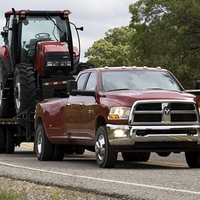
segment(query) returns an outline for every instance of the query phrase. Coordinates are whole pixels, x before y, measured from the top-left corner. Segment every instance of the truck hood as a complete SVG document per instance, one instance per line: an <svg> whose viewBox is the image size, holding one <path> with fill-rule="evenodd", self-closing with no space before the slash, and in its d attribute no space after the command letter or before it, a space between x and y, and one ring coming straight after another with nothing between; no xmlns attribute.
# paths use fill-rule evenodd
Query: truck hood
<svg viewBox="0 0 200 200"><path fill-rule="evenodd" d="M197 102L197 99L195 95L190 94L183 91L182 92L176 91L156 90L136 90L138 91L132 90L119 90L121 91L117 91L107 92L103 94L101 99L103 104L109 101L109 105L111 102L112 106L132 106L133 103L138 100L192 100Z"/></svg>

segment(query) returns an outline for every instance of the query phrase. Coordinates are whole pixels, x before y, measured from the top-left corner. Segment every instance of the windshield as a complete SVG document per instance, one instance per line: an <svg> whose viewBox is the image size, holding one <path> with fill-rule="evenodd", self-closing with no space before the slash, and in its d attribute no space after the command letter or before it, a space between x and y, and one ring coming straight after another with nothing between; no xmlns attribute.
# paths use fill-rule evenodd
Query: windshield
<svg viewBox="0 0 200 200"><path fill-rule="evenodd" d="M103 91L125 90L173 90L178 91L182 90L177 81L173 78L169 72L163 71L144 71L134 70L130 71L116 71L102 72L102 85Z"/></svg>
<svg viewBox="0 0 200 200"><path fill-rule="evenodd" d="M68 35L67 30L66 21L57 16L49 16L45 17L43 16L37 17L33 17L27 16L27 17L24 21L23 19L22 28L22 47L26 49L27 48L28 48L31 42L37 40L44 40L59 41L68 43L67 42L67 37Z"/></svg>

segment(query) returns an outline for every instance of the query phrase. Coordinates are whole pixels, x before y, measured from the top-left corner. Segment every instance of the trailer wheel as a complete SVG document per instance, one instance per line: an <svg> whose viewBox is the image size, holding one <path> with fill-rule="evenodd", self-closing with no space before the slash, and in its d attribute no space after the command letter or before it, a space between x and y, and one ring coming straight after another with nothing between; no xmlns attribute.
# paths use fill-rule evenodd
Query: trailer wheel
<svg viewBox="0 0 200 200"><path fill-rule="evenodd" d="M43 125L39 124L36 130L36 136L35 134L36 139L35 140L36 144L35 145L36 155L38 159L38 160L43 161L47 161L52 160L53 154L53 146L49 141L46 135Z"/></svg>
<svg viewBox="0 0 200 200"><path fill-rule="evenodd" d="M200 152L185 152L185 158L187 163L190 168L200 168Z"/></svg>
<svg viewBox="0 0 200 200"><path fill-rule="evenodd" d="M14 74L14 100L16 113L18 114L27 109L36 105L36 82L34 72L32 65L22 64L18 64L16 67Z"/></svg>
<svg viewBox="0 0 200 200"><path fill-rule="evenodd" d="M115 166L117 159L117 152L113 151L113 150L110 145L108 140L105 126L102 126L98 128L96 135L95 151L97 164L102 168L111 168Z"/></svg>
<svg viewBox="0 0 200 200"><path fill-rule="evenodd" d="M6 138L5 147L6 151L4 152L9 153L11 154L14 153L15 148L14 135L13 129L9 128L11 127L6 127Z"/></svg>
<svg viewBox="0 0 200 200"><path fill-rule="evenodd" d="M0 63L0 117L11 117L15 116L14 107L13 87L8 84L12 83L6 80L8 80L8 74L6 69L3 63L1 61ZM4 97L3 95L4 93ZM7 84L9 85L6 85Z"/></svg>
<svg viewBox="0 0 200 200"><path fill-rule="evenodd" d="M5 153L5 135L4 131L2 127L0 127L0 153Z"/></svg>

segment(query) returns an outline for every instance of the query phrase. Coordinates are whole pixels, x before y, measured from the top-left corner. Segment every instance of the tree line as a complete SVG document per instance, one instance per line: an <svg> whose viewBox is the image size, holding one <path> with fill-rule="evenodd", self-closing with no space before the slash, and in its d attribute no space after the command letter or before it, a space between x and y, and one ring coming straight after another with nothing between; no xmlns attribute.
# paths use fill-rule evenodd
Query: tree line
<svg viewBox="0 0 200 200"><path fill-rule="evenodd" d="M186 89L191 89L195 87L196 80L200 79L200 0L138 0L136 3L129 5L129 11L131 14L131 19L128 26L110 29L106 32L104 38L94 42L92 46L85 52L85 57L88 57L88 62L93 64L98 67L109 66L140 66L157 67L157 66L168 69L175 74Z"/></svg>

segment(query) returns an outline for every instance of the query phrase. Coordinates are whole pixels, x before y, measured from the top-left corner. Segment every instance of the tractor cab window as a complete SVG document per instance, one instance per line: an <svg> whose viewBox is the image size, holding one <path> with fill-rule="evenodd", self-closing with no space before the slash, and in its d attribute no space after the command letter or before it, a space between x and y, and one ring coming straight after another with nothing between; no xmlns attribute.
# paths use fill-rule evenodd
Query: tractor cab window
<svg viewBox="0 0 200 200"><path fill-rule="evenodd" d="M67 46L68 30L66 21L57 16L50 17L50 16L47 17L43 16L37 17L33 17L27 16L22 22L22 31L21 46L23 50L28 54L24 56L22 52L21 57L22 61L24 57L29 56L35 53L35 46L37 42L42 41L55 41L64 42Z"/></svg>

